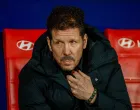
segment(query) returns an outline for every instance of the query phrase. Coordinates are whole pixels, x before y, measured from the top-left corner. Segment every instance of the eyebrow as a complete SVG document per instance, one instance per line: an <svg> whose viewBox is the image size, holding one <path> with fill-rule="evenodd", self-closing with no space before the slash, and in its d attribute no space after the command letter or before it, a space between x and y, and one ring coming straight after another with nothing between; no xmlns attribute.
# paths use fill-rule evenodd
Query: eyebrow
<svg viewBox="0 0 140 110"><path fill-rule="evenodd" d="M53 41L63 41L60 39L53 39Z"/></svg>
<svg viewBox="0 0 140 110"><path fill-rule="evenodd" d="M65 42L63 40L56 38L52 39L53 42L58 42L56 41ZM77 38L73 38L69 39L69 41L74 40L75 41L79 41L79 39Z"/></svg>
<svg viewBox="0 0 140 110"><path fill-rule="evenodd" d="M52 42L54 42L54 43L59 41L60 42L64 42L62 40L58 39L53 39Z"/></svg>

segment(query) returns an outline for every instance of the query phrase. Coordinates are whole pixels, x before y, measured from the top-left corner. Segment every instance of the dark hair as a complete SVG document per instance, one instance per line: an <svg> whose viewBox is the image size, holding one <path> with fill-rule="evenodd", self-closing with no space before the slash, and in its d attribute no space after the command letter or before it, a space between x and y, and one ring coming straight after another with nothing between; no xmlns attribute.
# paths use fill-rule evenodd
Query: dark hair
<svg viewBox="0 0 140 110"><path fill-rule="evenodd" d="M52 11L50 15L47 20L47 27L50 39L52 38L51 32L53 29L60 30L64 30L70 28L79 28L80 32L80 36L82 36L83 37L85 33L84 24L84 12L79 8L71 6L58 6L60 7L55 7Z"/></svg>

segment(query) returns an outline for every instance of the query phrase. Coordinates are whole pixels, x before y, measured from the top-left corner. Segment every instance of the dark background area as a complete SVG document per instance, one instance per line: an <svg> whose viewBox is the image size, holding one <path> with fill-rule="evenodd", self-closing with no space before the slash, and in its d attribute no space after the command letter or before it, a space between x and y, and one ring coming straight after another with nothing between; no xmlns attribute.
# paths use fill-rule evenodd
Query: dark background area
<svg viewBox="0 0 140 110"><path fill-rule="evenodd" d="M91 25L97 27L103 33L106 28L125 29L140 29L140 1L138 0L0 0L0 70L0 110L6 110L6 94L5 79L4 62L2 40L2 35L3 29L7 28L24 29L34 29L45 28L46 20L52 8L58 5L70 5L79 7L83 9L85 13L85 22Z"/></svg>

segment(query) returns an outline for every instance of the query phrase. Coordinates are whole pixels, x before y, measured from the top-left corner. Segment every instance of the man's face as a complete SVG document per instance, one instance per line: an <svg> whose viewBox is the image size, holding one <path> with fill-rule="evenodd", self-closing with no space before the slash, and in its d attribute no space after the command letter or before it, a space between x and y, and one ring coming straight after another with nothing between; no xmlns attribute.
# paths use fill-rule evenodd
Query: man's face
<svg viewBox="0 0 140 110"><path fill-rule="evenodd" d="M47 39L50 51L52 52L54 58L61 68L62 70L66 71L70 71L74 69L79 63L82 56L83 50L84 49L86 48L87 42L87 38L86 33L83 38L80 36L80 32L78 28L68 28L70 29L63 30L59 30L53 29L52 32L52 39L51 41L48 37Z"/></svg>

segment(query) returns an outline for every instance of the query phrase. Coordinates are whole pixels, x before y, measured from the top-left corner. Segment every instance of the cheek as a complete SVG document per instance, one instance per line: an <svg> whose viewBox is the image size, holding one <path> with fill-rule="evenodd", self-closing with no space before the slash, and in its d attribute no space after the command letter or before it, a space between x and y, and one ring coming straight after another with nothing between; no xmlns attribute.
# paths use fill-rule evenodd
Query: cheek
<svg viewBox="0 0 140 110"><path fill-rule="evenodd" d="M83 48L84 47L80 46L79 47L74 49L75 51L74 50L74 55L77 61L78 59L78 62L81 58L83 52Z"/></svg>
<svg viewBox="0 0 140 110"><path fill-rule="evenodd" d="M53 48L52 49L53 57L58 61L61 57L61 49Z"/></svg>

